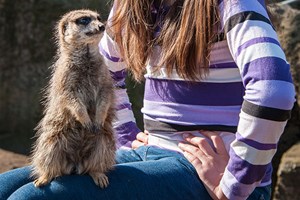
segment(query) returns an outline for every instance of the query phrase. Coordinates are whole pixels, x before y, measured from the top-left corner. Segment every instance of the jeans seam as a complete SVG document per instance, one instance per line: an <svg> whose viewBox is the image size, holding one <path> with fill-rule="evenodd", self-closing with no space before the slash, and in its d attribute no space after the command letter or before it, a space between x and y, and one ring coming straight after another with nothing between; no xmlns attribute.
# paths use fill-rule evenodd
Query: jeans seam
<svg viewBox="0 0 300 200"><path fill-rule="evenodd" d="M146 146L144 151L143 160L146 161L147 161L147 157L148 151L150 147L148 146Z"/></svg>
<svg viewBox="0 0 300 200"><path fill-rule="evenodd" d="M135 151L137 150L132 150L134 151L130 152L131 156L135 158L136 158L136 159L141 161L142 159L140 155Z"/></svg>

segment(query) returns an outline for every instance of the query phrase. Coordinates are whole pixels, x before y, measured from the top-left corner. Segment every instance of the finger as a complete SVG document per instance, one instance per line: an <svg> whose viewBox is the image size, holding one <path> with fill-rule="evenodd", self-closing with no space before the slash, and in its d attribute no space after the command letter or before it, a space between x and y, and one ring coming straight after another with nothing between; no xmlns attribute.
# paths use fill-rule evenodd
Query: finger
<svg viewBox="0 0 300 200"><path fill-rule="evenodd" d="M184 136L185 140L194 145L195 146L199 147L204 154L213 156L215 155L215 151L214 150L208 142L206 138L201 137L197 137L190 134L184 134Z"/></svg>
<svg viewBox="0 0 300 200"><path fill-rule="evenodd" d="M225 146L224 142L220 136L212 136L211 139L216 149L216 152L221 155L228 154L228 153Z"/></svg>
<svg viewBox="0 0 300 200"><path fill-rule="evenodd" d="M141 133L138 133L136 137L138 141L139 140L141 142L142 142L146 144L148 144L148 135L143 132L139 132Z"/></svg>
<svg viewBox="0 0 300 200"><path fill-rule="evenodd" d="M198 158L205 157L206 157L206 154L203 153L199 147L189 144L181 143L178 144L178 145L180 149L184 151L185 152L187 152Z"/></svg>
<svg viewBox="0 0 300 200"><path fill-rule="evenodd" d="M184 151L183 153L184 155L190 163L194 166L202 165L202 164L201 160L197 158L197 157L192 154L188 152Z"/></svg>
<svg viewBox="0 0 300 200"><path fill-rule="evenodd" d="M137 140L134 140L131 145L133 150L134 149L135 149L141 146L144 146L146 144Z"/></svg>
<svg viewBox="0 0 300 200"><path fill-rule="evenodd" d="M206 137L211 140L215 148L216 152L216 153L221 154L228 154L228 153L225 146L224 142L221 137L220 137L218 132L210 131L201 131L202 134Z"/></svg>
<svg viewBox="0 0 300 200"><path fill-rule="evenodd" d="M219 135L219 131L212 131L204 130L200 130L199 133L204 135L208 137L211 135Z"/></svg>

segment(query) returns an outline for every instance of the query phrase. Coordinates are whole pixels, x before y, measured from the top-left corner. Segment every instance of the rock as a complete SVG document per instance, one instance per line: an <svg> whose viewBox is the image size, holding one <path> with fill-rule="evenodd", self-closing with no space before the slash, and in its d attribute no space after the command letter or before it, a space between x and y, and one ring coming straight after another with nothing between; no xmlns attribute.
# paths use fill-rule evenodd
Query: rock
<svg viewBox="0 0 300 200"><path fill-rule="evenodd" d="M300 142L296 144L285 153L284 154L281 160L280 166L277 174L278 176L278 183L275 190L274 200L299 200L300 198L300 192L299 188L300 178Z"/></svg>
<svg viewBox="0 0 300 200"><path fill-rule="evenodd" d="M1 149L0 150L0 161L1 159L0 166L0 173L2 173L9 170L21 167L28 165L29 161L28 157L20 154L18 154Z"/></svg>
<svg viewBox="0 0 300 200"><path fill-rule="evenodd" d="M287 59L291 66L291 70L296 89L298 99L298 103L300 103L300 67L299 69L300 63L299 55L300 49L300 36L299 32L300 22L300 10L294 9L288 5L284 5L278 4L274 7L273 11L275 14L276 18L274 22L282 47L287 57Z"/></svg>
<svg viewBox="0 0 300 200"><path fill-rule="evenodd" d="M300 26L300 11L292 8L288 5L283 5L277 4L277 6L273 7L272 11L275 17L274 25L277 31L281 45L287 57L287 59L291 66L291 70L293 77L297 94L298 104L296 102L294 107L292 111L292 116L287 125L285 129L283 134L280 139L277 152L272 162L274 171L273 171L272 181L273 179L272 188L275 188L276 183L280 183L282 179L277 181L277 173L282 156L285 152L300 140L300 111L299 107L300 99L300 68L299 70L300 62L299 55L300 45L300 35L298 34L298 30ZM294 183L294 187L297 188L297 183Z"/></svg>

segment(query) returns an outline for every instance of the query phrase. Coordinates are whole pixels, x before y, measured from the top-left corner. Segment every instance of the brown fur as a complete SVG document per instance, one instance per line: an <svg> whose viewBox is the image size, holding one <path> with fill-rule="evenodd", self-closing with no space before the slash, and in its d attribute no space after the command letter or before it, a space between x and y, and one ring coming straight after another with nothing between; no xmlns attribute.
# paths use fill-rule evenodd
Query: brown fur
<svg viewBox="0 0 300 200"><path fill-rule="evenodd" d="M39 187L49 183L52 179L60 176L74 173L79 174L89 174L93 179L96 184L103 188L108 185L108 178L104 174L112 168L115 162L115 142L112 125L112 121L115 116L114 106L113 85L108 69L103 63L102 59L98 51L98 43L104 30L104 26L99 20L99 14L88 10L76 10L68 13L62 17L57 26L57 41L58 47L57 60L53 67L53 73L48 87L46 91L44 116L37 127L37 140L32 153L32 162L33 170L32 175L36 178L35 182L35 186ZM77 24L76 20L83 17L89 17L93 20L87 25Z"/></svg>

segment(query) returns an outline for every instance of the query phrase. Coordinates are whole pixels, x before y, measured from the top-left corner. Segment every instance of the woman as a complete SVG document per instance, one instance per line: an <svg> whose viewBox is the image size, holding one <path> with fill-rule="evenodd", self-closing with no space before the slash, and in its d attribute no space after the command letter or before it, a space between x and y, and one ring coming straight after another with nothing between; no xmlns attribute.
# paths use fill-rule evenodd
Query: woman
<svg viewBox="0 0 300 200"><path fill-rule="evenodd" d="M96 187L89 176L70 175L58 178L43 188L35 189L29 177L30 168L22 168L0 175L0 197L14 199L176 199L269 199L272 167L271 160L276 151L277 143L289 117L294 101L294 88L286 59L267 13L265 2L261 0L251 1L245 0L123 0L115 1L108 22L107 30L99 45L100 52L104 57L115 81L118 104L118 120L114 124L118 138L120 150L116 153L117 166L108 175L110 183L109 187L103 190ZM146 79L145 86L144 106L142 110L148 139L144 141L145 134L139 133L136 141L132 143L137 133L141 132L136 126L125 89L125 69L129 69L137 80ZM132 144L135 149L128 149ZM143 142L149 144L140 146Z"/></svg>

